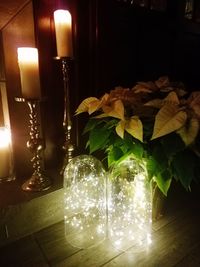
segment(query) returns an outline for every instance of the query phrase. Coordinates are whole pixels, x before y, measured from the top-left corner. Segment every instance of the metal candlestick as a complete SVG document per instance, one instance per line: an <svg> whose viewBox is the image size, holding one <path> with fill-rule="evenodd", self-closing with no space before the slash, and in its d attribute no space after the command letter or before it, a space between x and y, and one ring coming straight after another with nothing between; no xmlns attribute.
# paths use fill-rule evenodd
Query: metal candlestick
<svg viewBox="0 0 200 267"><path fill-rule="evenodd" d="M18 102L25 102L28 104L29 110L30 111L29 116L30 138L27 142L27 147L33 155L32 159L31 160L33 167L33 173L31 177L22 185L22 189L25 191L43 191L49 189L51 185L51 181L43 174L42 169L42 160L41 153L43 149L43 142L41 138L40 137L39 129L38 128L39 124L38 122L37 105L39 104L40 100L30 99L20 98L16 98L17 103Z"/></svg>
<svg viewBox="0 0 200 267"><path fill-rule="evenodd" d="M69 90L70 74L69 76L70 70L70 63L71 59L67 57L63 57L61 58L57 58L61 60L62 66L63 83L64 89L64 106L63 123L63 127L65 136L65 140L63 145L62 147L64 151L65 155L64 158L63 166L61 170L61 174L63 174L66 164L71 160L73 156L74 146L71 140L71 134L72 124L70 112Z"/></svg>

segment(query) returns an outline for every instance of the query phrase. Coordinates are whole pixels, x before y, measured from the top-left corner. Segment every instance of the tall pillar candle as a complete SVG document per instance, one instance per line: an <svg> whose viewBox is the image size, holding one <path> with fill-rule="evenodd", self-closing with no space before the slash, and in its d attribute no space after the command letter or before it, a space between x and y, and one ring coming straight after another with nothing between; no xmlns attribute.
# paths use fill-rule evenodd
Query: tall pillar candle
<svg viewBox="0 0 200 267"><path fill-rule="evenodd" d="M41 97L40 86L39 71L38 56L38 52L37 48L25 47L21 47L17 49L18 55L18 61L20 72L21 84L22 92L22 96L27 99L37 99Z"/></svg>
<svg viewBox="0 0 200 267"><path fill-rule="evenodd" d="M72 20L70 12L67 10L56 10L54 13L55 32L56 34L57 54L58 57L73 57L72 38Z"/></svg>
<svg viewBox="0 0 200 267"><path fill-rule="evenodd" d="M11 163L11 156L10 139L10 135L8 130L4 127L0 127L0 180L2 180L10 175Z"/></svg>

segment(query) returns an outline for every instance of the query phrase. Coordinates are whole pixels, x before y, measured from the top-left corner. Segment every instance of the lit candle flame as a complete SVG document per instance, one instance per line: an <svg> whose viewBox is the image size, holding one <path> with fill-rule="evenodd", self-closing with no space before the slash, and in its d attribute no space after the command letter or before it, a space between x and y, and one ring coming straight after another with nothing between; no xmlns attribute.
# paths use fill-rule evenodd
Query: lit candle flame
<svg viewBox="0 0 200 267"><path fill-rule="evenodd" d="M4 148L9 146L11 142L11 138L9 130L5 127L2 127L2 129L0 129L0 148Z"/></svg>

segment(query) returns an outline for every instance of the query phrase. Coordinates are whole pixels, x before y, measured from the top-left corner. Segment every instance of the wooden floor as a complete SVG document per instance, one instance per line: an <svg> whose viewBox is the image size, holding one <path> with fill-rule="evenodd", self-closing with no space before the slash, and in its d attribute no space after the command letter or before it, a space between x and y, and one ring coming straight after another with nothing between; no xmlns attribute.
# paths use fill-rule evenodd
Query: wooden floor
<svg viewBox="0 0 200 267"><path fill-rule="evenodd" d="M191 194L186 193L182 192L173 192L173 197L169 196L167 200L166 209L164 216L153 223L152 244L148 251L137 253L134 252L134 248L130 247L126 252L120 252L113 248L107 240L96 247L84 250L75 248L69 245L65 239L63 222L58 223L15 242L0 248L0 266L3 267L11 266L16 267L44 267L48 266L63 267L98 267L102 266L109 267L132 267L136 266L153 267L195 267L200 266L200 201L199 192Z"/></svg>

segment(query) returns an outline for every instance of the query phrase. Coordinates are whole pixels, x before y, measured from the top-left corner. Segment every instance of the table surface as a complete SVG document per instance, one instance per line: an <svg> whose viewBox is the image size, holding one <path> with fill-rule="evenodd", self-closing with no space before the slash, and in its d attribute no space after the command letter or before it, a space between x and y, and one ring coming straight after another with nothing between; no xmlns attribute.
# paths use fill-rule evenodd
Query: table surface
<svg viewBox="0 0 200 267"><path fill-rule="evenodd" d="M64 223L63 221L25 237L8 245L1 247L0 252L0 266L4 267L11 266L29 266L44 267L49 266L72 267L98 267L102 266L109 267L132 267L136 266L153 267L169 267L173 266L180 267L195 267L200 266L200 211L199 213L200 201L199 192L193 194L180 192L174 193L172 197L168 197L164 216L157 221L153 222L152 237L153 242L150 248L146 251L135 253L134 248L130 245L126 252L119 252L106 240L97 246L87 249L79 249L71 246L66 239L64 231Z"/></svg>

